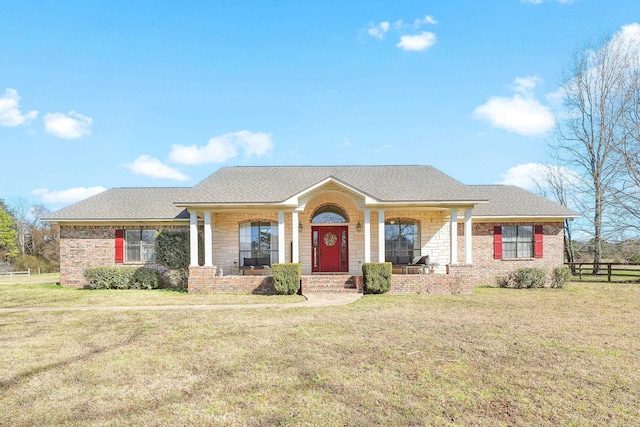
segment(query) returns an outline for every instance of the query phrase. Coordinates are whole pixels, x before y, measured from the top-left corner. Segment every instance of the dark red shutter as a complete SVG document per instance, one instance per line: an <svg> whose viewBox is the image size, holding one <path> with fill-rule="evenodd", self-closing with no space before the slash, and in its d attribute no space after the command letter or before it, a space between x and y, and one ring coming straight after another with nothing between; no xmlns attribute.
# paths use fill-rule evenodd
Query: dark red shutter
<svg viewBox="0 0 640 427"><path fill-rule="evenodd" d="M500 226L494 226L494 259L502 259L502 227Z"/></svg>
<svg viewBox="0 0 640 427"><path fill-rule="evenodd" d="M543 258L543 225L534 225L534 258Z"/></svg>
<svg viewBox="0 0 640 427"><path fill-rule="evenodd" d="M115 263L123 263L124 259L124 229L116 229L115 232Z"/></svg>

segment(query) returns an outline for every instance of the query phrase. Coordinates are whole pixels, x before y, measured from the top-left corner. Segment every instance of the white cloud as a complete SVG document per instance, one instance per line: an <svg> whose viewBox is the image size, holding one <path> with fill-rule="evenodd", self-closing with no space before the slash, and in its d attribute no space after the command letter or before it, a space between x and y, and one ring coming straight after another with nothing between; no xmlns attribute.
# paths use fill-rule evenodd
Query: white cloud
<svg viewBox="0 0 640 427"><path fill-rule="evenodd" d="M50 203L54 204L65 203L73 203L82 200L100 193L106 190L106 188L99 186L93 187L82 187L72 188L65 190L50 191L45 188L37 189L32 191L32 194L40 197L43 203Z"/></svg>
<svg viewBox="0 0 640 427"><path fill-rule="evenodd" d="M47 113L44 117L45 125L47 132L55 136L66 139L75 139L91 134L90 128L93 122L92 118L85 116L74 111L70 111L68 114L60 113Z"/></svg>
<svg viewBox="0 0 640 427"><path fill-rule="evenodd" d="M20 111L19 102L21 98L18 94L17 90L9 88L6 88L4 96L0 97L0 126L4 126L11 127L25 124L37 117L38 113L37 111L30 111L24 114Z"/></svg>
<svg viewBox="0 0 640 427"><path fill-rule="evenodd" d="M491 126L526 136L540 136L554 128L555 119L549 108L538 101L533 95L533 90L542 80L535 76L527 76L514 79L513 88L516 93L511 97L492 97L484 104L479 106L474 110L473 115L478 118L489 122Z"/></svg>
<svg viewBox="0 0 640 427"><path fill-rule="evenodd" d="M537 188L536 179L544 186L542 179L550 173L557 175L562 176L563 180L569 184L577 184L581 178L573 171L564 167L534 163L528 163L512 167L503 174L503 180L496 184L515 185L527 190L534 190Z"/></svg>
<svg viewBox="0 0 640 427"><path fill-rule="evenodd" d="M640 44L640 24L636 23L631 24L622 26L620 31L613 36L612 43L628 43L634 45Z"/></svg>
<svg viewBox="0 0 640 427"><path fill-rule="evenodd" d="M244 130L237 132L229 133L216 137L210 139L206 146L201 146L193 145L187 146L178 144L172 145L172 149L169 155L169 159L175 163L195 165L210 163L222 163L237 156L239 148L243 150L246 156L255 155L259 157L267 154L271 152L273 148L273 143L269 134L252 132Z"/></svg>
<svg viewBox="0 0 640 427"><path fill-rule="evenodd" d="M370 27L367 32L371 36L377 38L382 39L390 27L390 23L388 21L384 21L376 25L371 24Z"/></svg>
<svg viewBox="0 0 640 427"><path fill-rule="evenodd" d="M437 24L437 21L433 17L429 15L425 15L424 18L420 18L415 20L414 25L416 28L420 28L421 26L426 24L433 25Z"/></svg>
<svg viewBox="0 0 640 427"><path fill-rule="evenodd" d="M406 51L421 51L425 50L435 44L436 40L436 34L426 31L419 34L413 35L405 35L401 37L400 41L396 46Z"/></svg>
<svg viewBox="0 0 640 427"><path fill-rule="evenodd" d="M525 95L532 95L533 91L538 84L542 82L540 78L536 76L528 76L524 77L518 77L514 79L513 86L513 90L517 92L521 93Z"/></svg>
<svg viewBox="0 0 640 427"><path fill-rule="evenodd" d="M181 181L185 181L189 179L189 177L185 175L178 170L162 163L160 160L147 155L141 155L131 164L126 165L134 174L138 174L160 179L171 179Z"/></svg>

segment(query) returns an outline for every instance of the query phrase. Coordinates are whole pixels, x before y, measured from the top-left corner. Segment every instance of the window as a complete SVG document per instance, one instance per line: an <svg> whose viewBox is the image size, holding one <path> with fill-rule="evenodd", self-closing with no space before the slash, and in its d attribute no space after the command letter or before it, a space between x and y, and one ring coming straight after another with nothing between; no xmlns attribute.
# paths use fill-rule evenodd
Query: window
<svg viewBox="0 0 640 427"><path fill-rule="evenodd" d="M418 222L413 220L389 220L385 222L385 259L389 262L407 264L416 256L420 255L420 232Z"/></svg>
<svg viewBox="0 0 640 427"><path fill-rule="evenodd" d="M347 223L348 221L346 213L340 208L334 205L327 205L321 207L314 212L312 219L312 223L318 224L327 223Z"/></svg>
<svg viewBox="0 0 640 427"><path fill-rule="evenodd" d="M535 257L541 257L542 253L542 226L522 225L516 226L502 226L498 233L501 235L501 258L533 258L535 249ZM534 245L535 242L539 242L539 245Z"/></svg>
<svg viewBox="0 0 640 427"><path fill-rule="evenodd" d="M269 265L278 262L278 229L276 223L264 221L253 221L240 224L239 237L240 253L239 255L240 261L239 265L244 266L244 262L245 258L260 259L269 259Z"/></svg>
<svg viewBox="0 0 640 427"><path fill-rule="evenodd" d="M155 239L156 231L154 230L142 229L144 230L125 230L124 236L125 242L125 262L132 263L146 263L155 261Z"/></svg>

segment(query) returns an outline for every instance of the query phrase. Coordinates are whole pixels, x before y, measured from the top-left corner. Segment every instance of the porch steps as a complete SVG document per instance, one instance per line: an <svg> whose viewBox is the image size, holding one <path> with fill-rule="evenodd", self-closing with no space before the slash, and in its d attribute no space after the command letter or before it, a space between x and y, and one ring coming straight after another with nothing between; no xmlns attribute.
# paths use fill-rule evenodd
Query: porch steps
<svg viewBox="0 0 640 427"><path fill-rule="evenodd" d="M301 280L302 294L309 293L363 293L363 277L361 276L345 274L315 274L313 275L302 275Z"/></svg>

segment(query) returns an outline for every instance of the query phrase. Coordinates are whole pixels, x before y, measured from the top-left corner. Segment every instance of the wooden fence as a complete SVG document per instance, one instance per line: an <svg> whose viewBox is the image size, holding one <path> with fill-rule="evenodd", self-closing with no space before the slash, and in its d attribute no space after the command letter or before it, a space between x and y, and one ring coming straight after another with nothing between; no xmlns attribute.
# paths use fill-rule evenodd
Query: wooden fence
<svg viewBox="0 0 640 427"><path fill-rule="evenodd" d="M25 276L29 277L32 274L30 269L26 270L28 271L14 271L4 272L0 272L0 276L6 276L10 277L19 276ZM38 268L38 274L40 274L40 270Z"/></svg>
<svg viewBox="0 0 640 427"><path fill-rule="evenodd" d="M625 264L617 263L602 263L597 264L598 268L596 274L596 264L592 262L580 262L576 263L565 263L570 269L573 276L579 278L580 281L590 278L600 278L601 280L605 277L608 282L617 281L640 281L640 264L636 263L629 263Z"/></svg>

